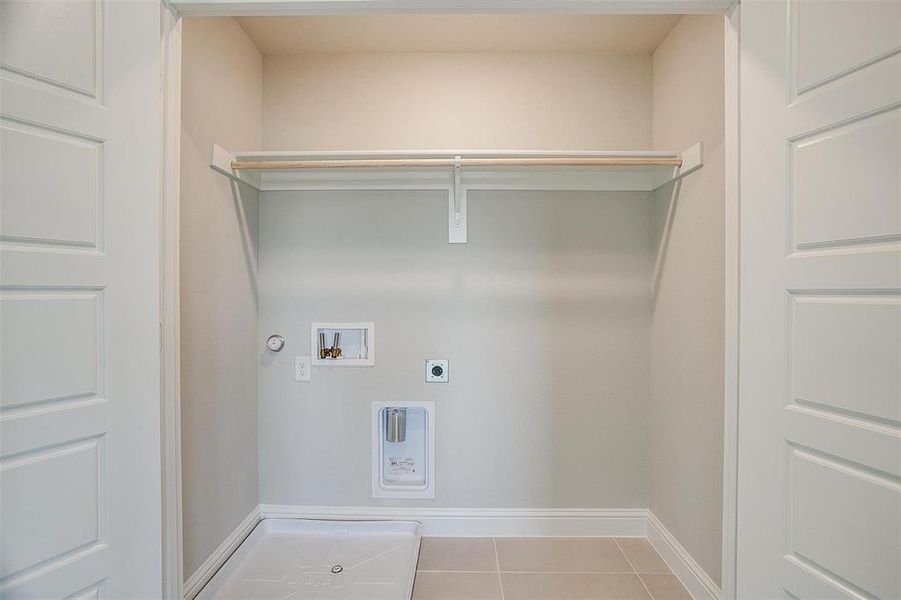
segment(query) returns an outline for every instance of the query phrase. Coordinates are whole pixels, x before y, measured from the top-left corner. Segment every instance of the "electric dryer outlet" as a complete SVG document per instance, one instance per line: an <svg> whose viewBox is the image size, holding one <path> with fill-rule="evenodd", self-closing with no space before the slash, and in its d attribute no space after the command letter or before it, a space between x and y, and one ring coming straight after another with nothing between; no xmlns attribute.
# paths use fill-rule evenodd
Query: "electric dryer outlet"
<svg viewBox="0 0 901 600"><path fill-rule="evenodd" d="M446 359L426 359L426 383L447 383L449 379L449 361Z"/></svg>

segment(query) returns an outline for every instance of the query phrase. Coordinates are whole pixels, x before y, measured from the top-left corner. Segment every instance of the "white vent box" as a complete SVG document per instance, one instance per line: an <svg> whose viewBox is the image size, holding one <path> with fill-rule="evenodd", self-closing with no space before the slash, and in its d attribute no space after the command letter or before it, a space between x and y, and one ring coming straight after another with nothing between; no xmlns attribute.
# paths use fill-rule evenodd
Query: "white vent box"
<svg viewBox="0 0 901 600"><path fill-rule="evenodd" d="M377 498L434 498L435 433L434 402L372 402L372 497Z"/></svg>

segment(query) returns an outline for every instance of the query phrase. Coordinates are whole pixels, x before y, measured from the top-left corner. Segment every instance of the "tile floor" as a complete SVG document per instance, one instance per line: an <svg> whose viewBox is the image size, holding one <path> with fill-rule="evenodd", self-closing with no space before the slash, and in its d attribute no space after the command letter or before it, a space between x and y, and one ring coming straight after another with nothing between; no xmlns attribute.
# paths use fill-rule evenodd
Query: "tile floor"
<svg viewBox="0 0 901 600"><path fill-rule="evenodd" d="M412 600L690 600L692 598L645 538L431 538L425 537L422 542Z"/></svg>

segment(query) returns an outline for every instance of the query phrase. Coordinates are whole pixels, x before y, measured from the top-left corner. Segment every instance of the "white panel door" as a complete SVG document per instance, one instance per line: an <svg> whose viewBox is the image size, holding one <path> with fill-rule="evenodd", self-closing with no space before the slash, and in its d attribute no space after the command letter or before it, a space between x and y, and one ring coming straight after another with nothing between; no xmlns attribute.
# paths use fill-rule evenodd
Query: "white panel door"
<svg viewBox="0 0 901 600"><path fill-rule="evenodd" d="M157 598L161 596L158 282L159 278L160 10L156 0L0 0L0 334L0 598Z"/></svg>
<svg viewBox="0 0 901 600"><path fill-rule="evenodd" d="M737 594L739 598L901 598L901 214L901 2L894 0L748 0L741 5L741 273L738 532Z"/></svg>

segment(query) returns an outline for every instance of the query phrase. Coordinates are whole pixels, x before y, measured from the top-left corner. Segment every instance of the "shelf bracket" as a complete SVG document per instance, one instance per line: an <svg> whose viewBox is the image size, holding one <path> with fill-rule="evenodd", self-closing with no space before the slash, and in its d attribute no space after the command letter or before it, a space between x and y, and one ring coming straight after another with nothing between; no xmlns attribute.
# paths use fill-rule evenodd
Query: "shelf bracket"
<svg viewBox="0 0 901 600"><path fill-rule="evenodd" d="M448 207L449 243L467 243L466 224L466 191L461 182L462 158L459 154L454 157L454 173L453 184L449 192Z"/></svg>
<svg viewBox="0 0 901 600"><path fill-rule="evenodd" d="M653 180L652 185L653 191L667 184L680 179L700 169L703 165L703 146L702 142L698 142L681 153L682 165L678 167L674 167L670 172L656 173Z"/></svg>
<svg viewBox="0 0 901 600"><path fill-rule="evenodd" d="M235 160L235 155L224 148L214 143L211 148L210 161L210 167L214 170L224 175L235 182L242 182L258 190L262 188L260 173L251 171L236 171L232 168L232 164Z"/></svg>

